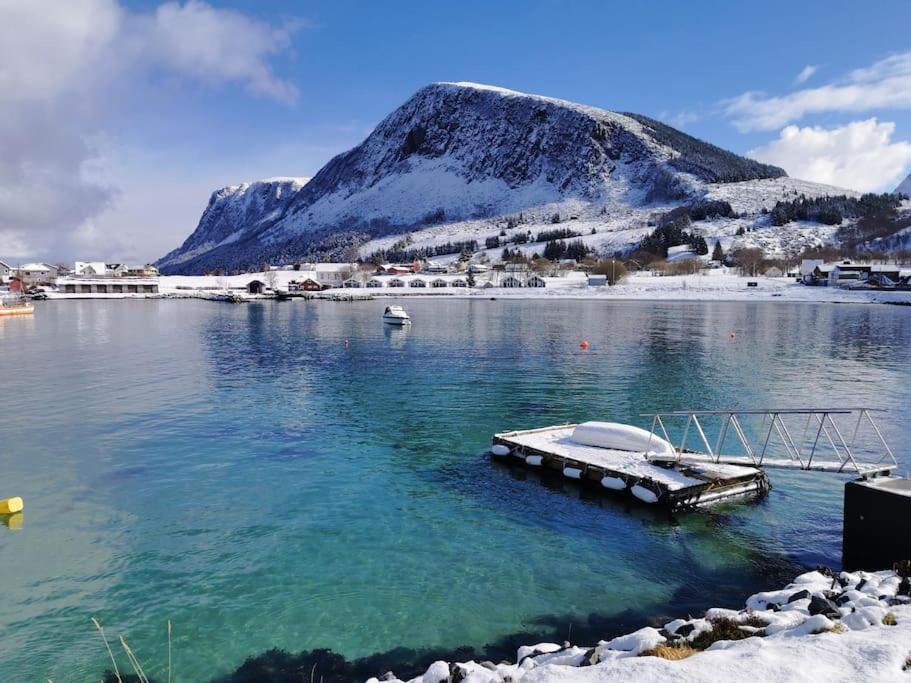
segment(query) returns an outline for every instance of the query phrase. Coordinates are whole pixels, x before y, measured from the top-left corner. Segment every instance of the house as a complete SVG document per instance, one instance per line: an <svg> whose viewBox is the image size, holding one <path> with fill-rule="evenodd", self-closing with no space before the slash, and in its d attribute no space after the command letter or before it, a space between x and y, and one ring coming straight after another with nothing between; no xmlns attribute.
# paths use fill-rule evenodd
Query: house
<svg viewBox="0 0 911 683"><path fill-rule="evenodd" d="M128 268L125 264L117 263L105 263L106 270L106 274L115 277L121 277L127 274Z"/></svg>
<svg viewBox="0 0 911 683"><path fill-rule="evenodd" d="M159 277L159 271L157 267L151 264L146 264L143 266L131 267L127 269L126 276L133 277Z"/></svg>
<svg viewBox="0 0 911 683"><path fill-rule="evenodd" d="M802 283L811 286L827 286L829 283L829 276L834 266L823 263L814 267L812 271L802 276Z"/></svg>
<svg viewBox="0 0 911 683"><path fill-rule="evenodd" d="M533 287L542 288L546 286L545 280L541 277L537 275L532 275L526 280L525 285L527 287Z"/></svg>
<svg viewBox="0 0 911 683"><path fill-rule="evenodd" d="M254 279L247 282L246 289L249 294L263 294L266 288L266 284L260 280Z"/></svg>
<svg viewBox="0 0 911 683"><path fill-rule="evenodd" d="M319 292L326 288L325 286L312 277L308 277L301 280L288 282L288 292L299 292L303 291L310 292Z"/></svg>
<svg viewBox="0 0 911 683"><path fill-rule="evenodd" d="M0 261L0 283L4 283L8 282L13 272L13 268L5 262Z"/></svg>
<svg viewBox="0 0 911 683"><path fill-rule="evenodd" d="M15 270L15 274L26 288L41 285L55 284L57 277L57 268L43 263L28 263L19 267Z"/></svg>
<svg viewBox="0 0 911 683"><path fill-rule="evenodd" d="M500 286L506 288L517 288L523 286L522 281L512 275L509 275L503 279Z"/></svg>
<svg viewBox="0 0 911 683"><path fill-rule="evenodd" d="M826 263L821 259L802 259L799 268L799 273L801 278L812 273L816 268L824 265Z"/></svg>
<svg viewBox="0 0 911 683"><path fill-rule="evenodd" d="M103 262L82 262L76 261L74 265L74 274L78 276L101 277L107 275L107 265Z"/></svg>
<svg viewBox="0 0 911 683"><path fill-rule="evenodd" d="M841 286L867 279L872 269L872 265L851 263L850 261L845 261L834 266L828 274L828 282L829 286Z"/></svg>

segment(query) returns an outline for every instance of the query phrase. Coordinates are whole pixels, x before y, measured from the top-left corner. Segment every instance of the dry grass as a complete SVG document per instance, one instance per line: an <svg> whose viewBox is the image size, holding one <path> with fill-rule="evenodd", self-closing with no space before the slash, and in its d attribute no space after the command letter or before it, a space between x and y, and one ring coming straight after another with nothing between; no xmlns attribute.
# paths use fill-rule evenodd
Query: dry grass
<svg viewBox="0 0 911 683"><path fill-rule="evenodd" d="M897 625L897 619L892 612L887 612L884 616L882 620L882 625L893 626Z"/></svg>
<svg viewBox="0 0 911 683"><path fill-rule="evenodd" d="M130 647L122 635L118 638L123 651L135 673L135 678L141 683L151 683L136 655ZM113 667L113 676L117 683L124 683L123 679L119 670L115 656L101 624L96 618L92 617L91 620L98 631L104 643ZM167 664L168 678L168 683L171 683L172 677L171 644L172 629L170 619L167 622L167 634L168 660Z"/></svg>
<svg viewBox="0 0 911 683"><path fill-rule="evenodd" d="M740 628L740 623L734 620L726 618L711 619L712 630L699 633L691 642L691 646L698 650L705 650L716 642L723 640L731 641L736 640L740 640L753 636Z"/></svg>
<svg viewBox="0 0 911 683"><path fill-rule="evenodd" d="M662 644L649 650L641 652L639 656L654 656L668 660L677 661L687 658L698 652L698 650L685 643L680 644Z"/></svg>
<svg viewBox="0 0 911 683"><path fill-rule="evenodd" d="M769 622L759 616L755 614L751 614L741 623L744 625L753 627L758 628L764 628L769 625Z"/></svg>
<svg viewBox="0 0 911 683"><path fill-rule="evenodd" d="M841 633L845 633L848 629L840 622L836 622L833 627L828 631L830 632L839 634Z"/></svg>

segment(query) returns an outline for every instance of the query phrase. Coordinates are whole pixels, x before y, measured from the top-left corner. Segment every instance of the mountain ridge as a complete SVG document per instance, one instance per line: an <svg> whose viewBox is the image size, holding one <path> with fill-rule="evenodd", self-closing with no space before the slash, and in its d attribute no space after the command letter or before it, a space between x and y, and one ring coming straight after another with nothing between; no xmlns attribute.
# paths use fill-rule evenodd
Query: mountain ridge
<svg viewBox="0 0 911 683"><path fill-rule="evenodd" d="M650 118L480 84L443 82L425 86L381 121L362 143L330 160L308 182L283 189L270 201L250 202L251 185L240 191L214 193L195 231L181 245L157 262L164 272L197 272L211 267L242 268L268 260L338 257L384 235L403 234L431 225L485 219L567 202L580 202L599 206L606 214L663 202L678 202L705 194L713 184L785 178L784 170L733 154ZM266 195L276 186L262 180L252 195L266 187Z"/></svg>

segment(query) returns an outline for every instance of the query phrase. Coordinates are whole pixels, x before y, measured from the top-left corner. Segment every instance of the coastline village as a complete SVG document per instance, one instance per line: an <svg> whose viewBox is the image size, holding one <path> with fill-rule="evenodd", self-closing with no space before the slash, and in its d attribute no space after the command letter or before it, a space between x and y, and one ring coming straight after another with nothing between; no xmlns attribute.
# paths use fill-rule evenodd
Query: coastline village
<svg viewBox="0 0 911 683"><path fill-rule="evenodd" d="M210 274L197 276L161 275L154 264L137 266L118 263L76 261L71 268L61 264L29 263L15 266L0 260L0 293L35 299L137 298L199 298L239 302L259 299L301 297L364 298L376 295L426 295L463 294L479 289L575 290L604 287L665 276L724 276L744 279L742 286L756 288L762 280L851 289L911 292L911 266L846 260L830 262L819 259L805 259L786 270L774 265L760 272L742 267L732 267L684 249L672 248L666 261L636 270L634 264L617 259L575 261L571 259L543 263L513 262L491 264L471 261L435 262L426 260L409 263L301 263L278 266L261 266L259 271L233 275Z"/></svg>

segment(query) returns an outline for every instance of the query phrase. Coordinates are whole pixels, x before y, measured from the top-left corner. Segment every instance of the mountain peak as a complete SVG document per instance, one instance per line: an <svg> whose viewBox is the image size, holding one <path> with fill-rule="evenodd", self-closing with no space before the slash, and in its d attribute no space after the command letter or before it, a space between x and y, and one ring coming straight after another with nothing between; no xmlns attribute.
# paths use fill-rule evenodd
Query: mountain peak
<svg viewBox="0 0 911 683"><path fill-rule="evenodd" d="M381 122L360 145L332 159L305 185L295 185L294 179L278 179L228 188L215 194L196 230L181 247L159 261L165 270L188 272L214 266L240 267L270 260L336 256L376 236L408 232L426 225L495 217L569 200L610 208L636 207L656 201L678 201L704 193L707 184L782 177L785 171L734 155L644 116L621 113L489 85L464 82L425 85Z"/></svg>

